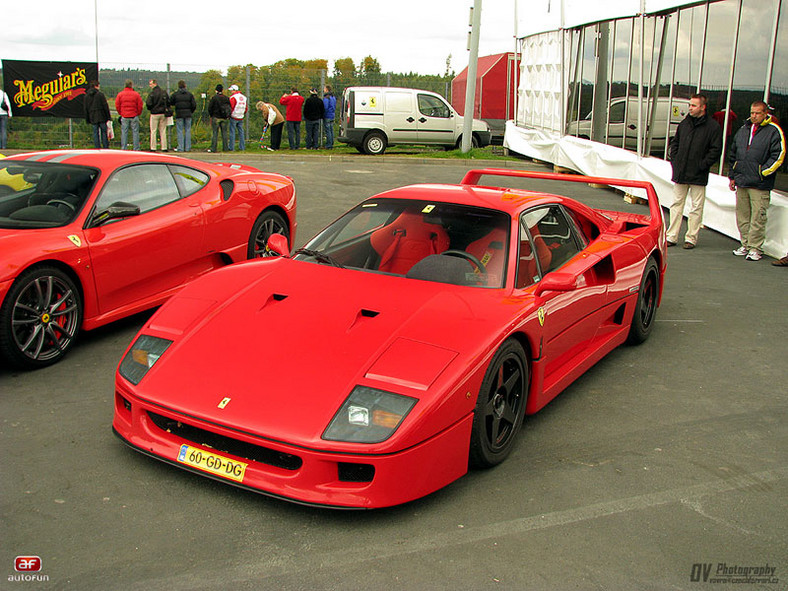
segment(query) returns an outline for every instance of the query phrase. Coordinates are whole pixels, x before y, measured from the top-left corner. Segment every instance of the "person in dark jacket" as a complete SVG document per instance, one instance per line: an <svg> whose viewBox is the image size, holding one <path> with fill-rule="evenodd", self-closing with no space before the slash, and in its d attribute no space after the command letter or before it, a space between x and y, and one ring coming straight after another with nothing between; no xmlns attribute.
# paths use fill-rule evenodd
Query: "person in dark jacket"
<svg viewBox="0 0 788 591"><path fill-rule="evenodd" d="M196 103L195 98L191 92L187 90L185 80L178 80L178 89L169 97L169 103L174 109L174 114L177 133L178 152L189 152L191 148L191 131L192 115L196 108Z"/></svg>
<svg viewBox="0 0 788 591"><path fill-rule="evenodd" d="M730 165L729 174L729 185L731 190L736 192L736 215L740 238L741 246L732 252L735 256L746 256L746 260L757 261L762 258L767 219L767 212L770 202L770 192L774 188L776 173L784 162L786 153L786 144L783 132L768 113L768 106L762 101L756 101L751 104L749 120L739 129L733 139L728 157Z"/></svg>
<svg viewBox="0 0 788 591"><path fill-rule="evenodd" d="M316 89L312 88L310 91L310 95L305 101L303 107L303 118L305 123L306 135L306 149L312 149L316 150L319 148L320 130L320 124L324 115L324 104L321 98L319 97Z"/></svg>
<svg viewBox="0 0 788 591"><path fill-rule="evenodd" d="M89 88L86 93L85 97L84 106L86 121L93 126L93 133L94 147L97 149L109 147L108 132L107 125L111 118L108 103L105 96L100 90L100 84L96 79L89 82Z"/></svg>
<svg viewBox="0 0 788 591"><path fill-rule="evenodd" d="M219 132L221 133L222 141L222 151L228 151L228 122L232 109L229 97L223 94L223 84L217 84L215 88L216 93L209 102L208 109L209 116L211 117L212 135L211 148L207 151L212 152L217 152L217 142Z"/></svg>
<svg viewBox="0 0 788 591"><path fill-rule="evenodd" d="M168 109L168 97L165 91L160 87L155 79L150 79L149 84L151 91L146 99L146 106L150 112L150 151L156 151L157 145L157 131L159 136L161 148L163 152L167 152L166 113Z"/></svg>
<svg viewBox="0 0 788 591"><path fill-rule="evenodd" d="M707 114L707 97L701 94L693 94L690 100L688 115L679 124L669 147L669 153L672 166L672 179L674 183L674 201L670 209L670 223L667 232L667 244L674 247L677 243L687 196L689 194L691 203L683 248L688 249L695 248L702 220L706 189L711 166L720 159L722 148L722 133L718 123Z"/></svg>

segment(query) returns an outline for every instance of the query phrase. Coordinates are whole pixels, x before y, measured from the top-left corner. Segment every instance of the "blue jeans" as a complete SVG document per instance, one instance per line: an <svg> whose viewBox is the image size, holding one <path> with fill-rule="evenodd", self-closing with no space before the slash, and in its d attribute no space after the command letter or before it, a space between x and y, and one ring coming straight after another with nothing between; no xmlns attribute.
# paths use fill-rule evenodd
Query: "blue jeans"
<svg viewBox="0 0 788 591"><path fill-rule="evenodd" d="M192 117L188 117L184 118L175 118L178 146L178 152L188 152L191 148L191 131ZM243 151L243 138L241 141L241 148Z"/></svg>
<svg viewBox="0 0 788 591"><path fill-rule="evenodd" d="M7 146L7 125L9 117L6 115L0 115L0 149L5 149Z"/></svg>
<svg viewBox="0 0 788 591"><path fill-rule="evenodd" d="M306 138L306 149L319 149L320 129L320 119L316 120L305 120Z"/></svg>
<svg viewBox="0 0 788 591"><path fill-rule="evenodd" d="M323 120L326 140L325 141L325 149L332 149L334 142L334 128L333 126L334 122L334 118L330 119L327 118Z"/></svg>
<svg viewBox="0 0 788 591"><path fill-rule="evenodd" d="M97 149L103 148L106 149L109 147L109 142L107 132L107 122L102 122L100 123L93 124L93 133L94 147Z"/></svg>
<svg viewBox="0 0 788 591"><path fill-rule="evenodd" d="M121 149L126 151L127 145L129 128L131 129L132 137L133 150L140 151L139 127L140 129L139 118L140 117L136 116L132 118L121 117Z"/></svg>
<svg viewBox="0 0 788 591"><path fill-rule="evenodd" d="M289 145L290 149L298 149L300 146L300 121L286 121L287 128L287 132Z"/></svg>
<svg viewBox="0 0 788 591"><path fill-rule="evenodd" d="M236 131L237 130L239 137L239 150L241 151L245 150L244 120L229 118L229 151L234 151Z"/></svg>

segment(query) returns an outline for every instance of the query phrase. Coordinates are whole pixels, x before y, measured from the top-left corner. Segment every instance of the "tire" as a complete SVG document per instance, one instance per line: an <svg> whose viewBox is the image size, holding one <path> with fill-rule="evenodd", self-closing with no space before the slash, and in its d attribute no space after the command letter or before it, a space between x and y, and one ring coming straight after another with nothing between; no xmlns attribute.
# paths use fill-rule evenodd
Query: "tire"
<svg viewBox="0 0 788 591"><path fill-rule="evenodd" d="M72 347L81 325L83 312L81 294L73 280L65 272L53 267L34 267L22 273L12 285L0 309L0 353L14 366L26 369L38 369L57 363Z"/></svg>
<svg viewBox="0 0 788 591"><path fill-rule="evenodd" d="M248 259L268 257L272 255L267 251L266 246L269 237L273 234L282 234L288 238L288 246L291 248L289 230L286 220L278 213L274 211L265 211L258 217L253 226L250 235L248 244L247 255Z"/></svg>
<svg viewBox="0 0 788 591"><path fill-rule="evenodd" d="M477 136L473 135L472 134L471 144L471 148L474 149L479 148L479 142ZM457 141L455 145L455 149L461 149L462 145L462 136L460 136Z"/></svg>
<svg viewBox="0 0 788 591"><path fill-rule="evenodd" d="M475 468L489 468L502 462L511 452L515 440L523 421L529 379L528 368L523 348L517 341L510 339L503 344L495 354L486 372L477 401L473 420L469 456L469 466Z"/></svg>
<svg viewBox="0 0 788 591"><path fill-rule="evenodd" d="M378 131L374 131L367 134L364 139L362 146L364 153L371 155L379 155L385 152L387 145L386 138L384 134Z"/></svg>
<svg viewBox="0 0 788 591"><path fill-rule="evenodd" d="M652 331L655 319L659 294L659 273L657 264L653 258L649 258L641 279L637 302L631 323L627 343L631 345L636 345L645 342Z"/></svg>

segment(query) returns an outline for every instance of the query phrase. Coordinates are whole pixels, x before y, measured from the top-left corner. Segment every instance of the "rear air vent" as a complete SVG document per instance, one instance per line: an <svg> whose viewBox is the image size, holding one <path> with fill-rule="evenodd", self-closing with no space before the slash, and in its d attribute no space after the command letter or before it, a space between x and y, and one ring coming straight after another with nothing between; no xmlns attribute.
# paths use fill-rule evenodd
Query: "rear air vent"
<svg viewBox="0 0 788 591"><path fill-rule="evenodd" d="M220 182L220 186L222 190L222 197L224 201L228 201L232 193L234 186L233 181L229 179L225 179Z"/></svg>

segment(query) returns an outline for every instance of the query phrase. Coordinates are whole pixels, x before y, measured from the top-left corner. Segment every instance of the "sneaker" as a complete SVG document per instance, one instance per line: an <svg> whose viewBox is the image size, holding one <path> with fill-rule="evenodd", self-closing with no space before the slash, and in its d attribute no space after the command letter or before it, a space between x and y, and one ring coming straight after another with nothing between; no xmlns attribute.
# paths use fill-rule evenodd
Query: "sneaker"
<svg viewBox="0 0 788 591"><path fill-rule="evenodd" d="M788 255L786 255L786 256L778 260L772 261L772 265L775 266L779 266L788 267Z"/></svg>
<svg viewBox="0 0 788 591"><path fill-rule="evenodd" d="M687 242L684 243L682 248L685 249L693 249L695 248L695 244L687 241Z"/></svg>
<svg viewBox="0 0 788 591"><path fill-rule="evenodd" d="M732 251L735 256L746 256L749 252L747 248L743 246L740 246L740 247Z"/></svg>
<svg viewBox="0 0 788 591"><path fill-rule="evenodd" d="M753 261L757 261L761 260L762 256L762 254L756 250L750 250L748 254L746 256L746 260Z"/></svg>

